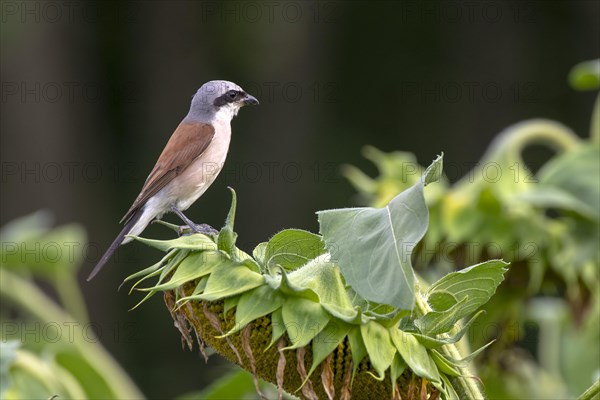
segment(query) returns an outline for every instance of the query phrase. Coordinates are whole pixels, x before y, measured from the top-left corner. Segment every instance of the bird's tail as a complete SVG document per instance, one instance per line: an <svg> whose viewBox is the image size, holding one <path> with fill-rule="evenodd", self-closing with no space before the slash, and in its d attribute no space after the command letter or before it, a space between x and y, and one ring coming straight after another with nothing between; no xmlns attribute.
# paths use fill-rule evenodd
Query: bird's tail
<svg viewBox="0 0 600 400"><path fill-rule="evenodd" d="M100 271L116 250L122 243L125 239L125 235L129 234L133 227L139 220L143 214L143 210L139 210L135 212L127 222L122 230L118 235L104 254L98 262L86 280L88 281L92 280Z"/></svg>

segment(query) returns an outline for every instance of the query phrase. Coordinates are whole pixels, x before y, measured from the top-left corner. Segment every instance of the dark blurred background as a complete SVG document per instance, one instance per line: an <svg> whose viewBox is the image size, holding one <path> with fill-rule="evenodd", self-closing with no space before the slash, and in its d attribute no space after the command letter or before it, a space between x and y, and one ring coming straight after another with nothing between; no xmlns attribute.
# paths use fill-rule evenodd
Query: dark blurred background
<svg viewBox="0 0 600 400"><path fill-rule="evenodd" d="M598 57L600 46L600 1L364 1L234 1L70 2L2 1L1 102L1 224L42 208L54 213L57 223L80 222L88 231L89 245L76 248L86 257L80 276L97 332L104 344L149 397L170 397L203 387L230 367L215 357L206 366L197 352L182 351L177 330L158 295L136 311L128 311L141 297L116 290L124 277L155 262L161 254L136 243L123 247L105 271L89 284L83 279L120 229L118 222L136 196L170 134L188 110L191 95L207 80L224 79L236 82L260 100L261 106L243 109L233 123L233 139L225 169L211 188L186 214L194 220L221 227L230 203L228 184L238 193L237 229L240 247L248 251L282 228L294 227L317 231L316 210L354 205L352 187L339 175L338 166L349 162L374 173L375 169L359 154L362 146L369 143L385 151L400 150L414 152L422 164L428 164L438 152L445 151L445 163L455 165L455 175L467 172L499 130L527 118L544 117L562 122L587 137L594 92L573 92L566 79L570 68L578 62ZM144 236L167 237L171 232L153 225ZM531 153L533 167L542 162L544 154Z"/></svg>

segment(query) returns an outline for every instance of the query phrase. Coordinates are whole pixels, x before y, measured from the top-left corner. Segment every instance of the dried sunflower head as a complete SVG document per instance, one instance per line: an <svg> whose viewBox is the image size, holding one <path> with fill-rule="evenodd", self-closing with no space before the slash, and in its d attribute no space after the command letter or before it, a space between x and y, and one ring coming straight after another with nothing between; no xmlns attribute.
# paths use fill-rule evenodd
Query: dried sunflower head
<svg viewBox="0 0 600 400"><path fill-rule="evenodd" d="M453 344L461 338L474 318L462 326L459 321L485 303L502 279L506 264L500 261L484 263L445 277L422 292L414 281L410 289L412 296L394 296L390 302L377 302L359 285L350 284L337 259L348 265L348 257L370 245L361 238L355 245L332 241L331 226L345 226L330 219L329 229L322 229L327 238L297 229L284 230L256 247L252 256L235 247L236 235L233 228L236 201L234 192L231 210L223 229L215 237L195 234L167 241L136 239L167 252L160 262L126 279L138 279L133 288L149 278L158 277L155 285L142 289L148 293L142 301L162 290L168 308L187 345L191 348L195 339L203 353L206 343L225 357L253 374L259 392L258 377L273 383L280 389L310 399L324 398L359 399L386 398L398 399L419 398L424 399L474 397L481 395L475 380L465 364L478 352L462 360ZM414 304L404 308L391 305L394 299ZM414 201L423 202L422 190L424 178ZM385 209L390 214L389 221L394 221L393 210ZM413 211L420 208L410 204ZM379 221L379 214L371 213Z"/></svg>

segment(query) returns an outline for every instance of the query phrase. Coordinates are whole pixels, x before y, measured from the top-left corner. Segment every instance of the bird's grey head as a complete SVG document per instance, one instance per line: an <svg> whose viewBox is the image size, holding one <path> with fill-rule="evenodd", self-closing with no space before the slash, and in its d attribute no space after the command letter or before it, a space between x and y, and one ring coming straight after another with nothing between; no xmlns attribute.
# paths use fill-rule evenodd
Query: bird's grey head
<svg viewBox="0 0 600 400"><path fill-rule="evenodd" d="M199 90L193 96L188 118L205 122L211 122L217 120L225 121L229 122L238 113L240 108L245 105L255 105L259 104L258 100L254 97L246 93L241 87L234 83L222 80L215 80L208 82L201 86Z"/></svg>

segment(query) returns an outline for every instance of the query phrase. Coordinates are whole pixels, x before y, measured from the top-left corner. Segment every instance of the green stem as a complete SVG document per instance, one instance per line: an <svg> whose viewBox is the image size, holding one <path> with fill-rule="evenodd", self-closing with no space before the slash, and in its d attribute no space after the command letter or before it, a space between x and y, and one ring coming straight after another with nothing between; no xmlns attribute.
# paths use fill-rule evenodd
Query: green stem
<svg viewBox="0 0 600 400"><path fill-rule="evenodd" d="M488 163L493 162L511 165L515 163L519 163L523 164L522 153L526 147L535 144L544 145L553 149L559 153L568 151L579 145L581 141L574 132L567 127L557 122L543 119L533 119L516 124L509 127L499 134L489 146L480 163L475 168L477 172L468 174L455 185L455 187L461 185L471 185L473 176L480 177L484 176L478 171L487 167Z"/></svg>
<svg viewBox="0 0 600 400"><path fill-rule="evenodd" d="M58 306L54 301L39 290L37 286L2 268L0 272L0 294L16 304L44 323L53 323L64 324L73 329L74 335L69 335L68 344L73 345L82 357L105 381L113 391L116 398L124 398L131 399L144 397L122 368L98 342L86 341L86 334L83 330L85 325L79 323L73 324L74 318Z"/></svg>
<svg viewBox="0 0 600 400"><path fill-rule="evenodd" d="M452 380L458 387L454 388L458 393L464 395L466 399L477 400L485 399L485 396L479 387L472 371L466 367L455 367L460 371L460 376L455 378ZM439 350L443 355L458 359L464 358L455 344L449 344L441 347ZM427 303L422 293L417 290L416 299L416 306L418 311L424 315L428 312L433 311Z"/></svg>
<svg viewBox="0 0 600 400"><path fill-rule="evenodd" d="M526 147L535 144L545 145L559 152L567 151L575 147L579 144L580 140L574 132L566 126L554 121L542 119L535 119L526 121L513 125L506 129L497 136L492 143L489 150L483 159L487 159L489 154L491 159L495 159L500 158L500 154L508 153L513 157L520 157L520 155Z"/></svg>
<svg viewBox="0 0 600 400"><path fill-rule="evenodd" d="M577 400L596 400L600 399L600 380L597 380L594 384L578 397Z"/></svg>

